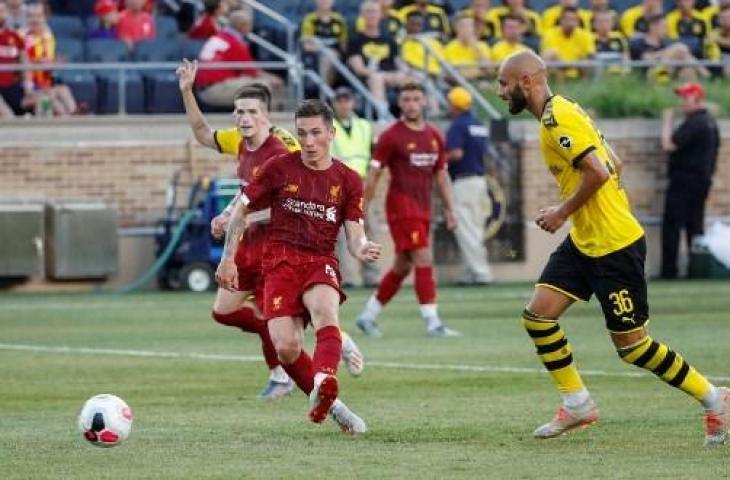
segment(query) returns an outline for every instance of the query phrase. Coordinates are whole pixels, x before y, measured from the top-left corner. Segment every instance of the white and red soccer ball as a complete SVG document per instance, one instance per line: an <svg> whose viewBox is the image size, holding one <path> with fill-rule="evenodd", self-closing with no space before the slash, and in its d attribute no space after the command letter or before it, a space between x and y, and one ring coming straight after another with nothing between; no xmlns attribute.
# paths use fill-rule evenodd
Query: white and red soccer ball
<svg viewBox="0 0 730 480"><path fill-rule="evenodd" d="M108 394L101 394L90 398L84 405L78 417L78 427L85 439L92 444L99 447L112 447L120 444L130 435L133 419L132 411L124 400L114 395Z"/></svg>

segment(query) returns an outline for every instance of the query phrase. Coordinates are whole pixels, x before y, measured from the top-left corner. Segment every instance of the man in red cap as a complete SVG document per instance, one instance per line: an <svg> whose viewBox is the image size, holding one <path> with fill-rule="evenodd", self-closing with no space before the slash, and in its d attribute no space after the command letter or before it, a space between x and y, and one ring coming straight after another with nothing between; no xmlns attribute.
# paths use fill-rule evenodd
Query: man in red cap
<svg viewBox="0 0 730 480"><path fill-rule="evenodd" d="M687 241L690 246L694 236L703 234L705 204L711 185L719 150L720 138L716 122L704 104L705 92L701 84L694 82L688 82L676 88L675 93L681 98L681 108L685 115L684 121L672 132L674 108L665 109L662 116L662 136L661 141L663 150L669 153L669 162L668 169L669 183L666 194L662 228L662 256L661 277L668 279L676 278L678 274L677 265L680 231L685 229Z"/></svg>
<svg viewBox="0 0 730 480"><path fill-rule="evenodd" d="M97 0L94 10L98 18L98 23L88 34L89 38L96 39L118 39L117 26L119 19L119 12L116 3L112 0Z"/></svg>

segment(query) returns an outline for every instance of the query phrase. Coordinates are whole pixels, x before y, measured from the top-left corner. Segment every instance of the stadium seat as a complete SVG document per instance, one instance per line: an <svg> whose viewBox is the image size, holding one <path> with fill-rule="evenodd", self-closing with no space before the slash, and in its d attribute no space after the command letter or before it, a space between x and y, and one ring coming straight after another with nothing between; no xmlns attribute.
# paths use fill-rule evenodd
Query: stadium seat
<svg viewBox="0 0 730 480"><path fill-rule="evenodd" d="M56 15L49 18L48 23L51 30L56 38L68 38L83 39L86 34L86 29L83 20L76 16L66 16Z"/></svg>
<svg viewBox="0 0 730 480"><path fill-rule="evenodd" d="M101 114L114 114L119 113L119 72L101 72L97 74L99 93L99 99L97 112ZM143 81L141 76L138 72L132 71L127 71L125 79L125 107L126 113L137 114L141 114L145 112L145 94Z"/></svg>
<svg viewBox="0 0 730 480"><path fill-rule="evenodd" d="M190 60L197 59L200 52L202 48L206 41L202 40L184 39L181 43L181 58L185 58Z"/></svg>
<svg viewBox="0 0 730 480"><path fill-rule="evenodd" d="M84 45L82 41L77 39L66 37L60 37L56 39L56 55L57 59L68 63L79 63L84 62Z"/></svg>
<svg viewBox="0 0 730 480"><path fill-rule="evenodd" d="M125 43L117 40L101 39L94 39L86 42L86 57L88 62L113 63L120 63L129 61L129 53ZM118 113L119 90L118 92L119 71L109 70L97 71L99 94L98 114ZM125 104L127 113L144 113L144 89L141 75L137 72L127 71L125 82L126 99Z"/></svg>
<svg viewBox="0 0 730 480"><path fill-rule="evenodd" d="M71 90L75 99L80 106L85 105L92 113L96 113L99 106L99 86L96 77L91 73L87 71L60 71L55 76L58 82L67 85Z"/></svg>
<svg viewBox="0 0 730 480"><path fill-rule="evenodd" d="M146 104L146 113L183 113L182 100L179 93L177 77L173 69L161 69L159 70L146 70L140 71L144 84ZM181 55L181 44L169 40L165 41L159 40L140 42L135 47L132 57L135 62L179 62Z"/></svg>
<svg viewBox="0 0 730 480"><path fill-rule="evenodd" d="M174 18L166 16L158 16L155 17L156 39L160 40L169 39L178 39L180 35L177 22Z"/></svg>
<svg viewBox="0 0 730 480"><path fill-rule="evenodd" d="M86 42L86 59L90 62L106 62L108 63L129 61L129 52L126 44L122 41L110 39L93 39Z"/></svg>

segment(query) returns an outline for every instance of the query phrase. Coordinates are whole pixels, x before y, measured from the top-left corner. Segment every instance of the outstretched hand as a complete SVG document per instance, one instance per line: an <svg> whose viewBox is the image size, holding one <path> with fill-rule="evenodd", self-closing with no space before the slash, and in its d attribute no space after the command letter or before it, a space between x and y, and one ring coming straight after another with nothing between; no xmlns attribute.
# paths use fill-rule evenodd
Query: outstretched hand
<svg viewBox="0 0 730 480"><path fill-rule="evenodd" d="M358 253L358 259L365 262L374 262L379 258L382 251L382 245L376 243L371 241L365 242Z"/></svg>
<svg viewBox="0 0 730 480"><path fill-rule="evenodd" d="M179 79L179 87L181 91L192 90L197 72L198 66L197 59L192 62L184 58L178 69L177 67L176 73Z"/></svg>

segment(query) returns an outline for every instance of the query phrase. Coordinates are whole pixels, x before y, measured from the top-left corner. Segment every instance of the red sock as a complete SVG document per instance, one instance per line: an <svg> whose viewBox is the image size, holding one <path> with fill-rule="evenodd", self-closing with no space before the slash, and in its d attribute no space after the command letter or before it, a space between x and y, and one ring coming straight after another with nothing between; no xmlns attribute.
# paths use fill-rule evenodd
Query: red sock
<svg viewBox="0 0 730 480"><path fill-rule="evenodd" d="M425 267L419 267L415 268L415 290L420 305L429 304L434 304L436 301L436 287L433 270L433 267L429 266Z"/></svg>
<svg viewBox="0 0 730 480"><path fill-rule="evenodd" d="M316 331L316 339L314 355L314 373L322 372L335 375L341 358L342 350L342 341L339 328L335 326L326 326Z"/></svg>
<svg viewBox="0 0 730 480"><path fill-rule="evenodd" d="M303 350L293 364L286 364L282 363L282 366L289 376L304 393L308 395L310 394L314 387L314 372L312 360Z"/></svg>
<svg viewBox="0 0 730 480"><path fill-rule="evenodd" d="M261 321L256 315L254 310L247 306L245 306L231 313L222 314L213 310L212 317L219 323L225 325L239 328L245 332L258 333L261 329L260 323Z"/></svg>
<svg viewBox="0 0 730 480"><path fill-rule="evenodd" d="M259 320L261 326L260 327L259 334L261 341L263 355L266 363L270 370L271 370L279 366L280 364L277 354L269 333L267 322L263 320Z"/></svg>
<svg viewBox="0 0 730 480"><path fill-rule="evenodd" d="M255 311L251 308L246 306L227 314L223 314L213 311L212 316L217 322L225 325L239 328L246 332L259 334L262 345L262 352L267 365L271 370L281 364L280 363L268 330L268 326L266 322L256 316Z"/></svg>
<svg viewBox="0 0 730 480"><path fill-rule="evenodd" d="M376 295L377 300L383 305L386 305L395 295L398 292L405 277L390 270L383 278L380 283L377 290Z"/></svg>

